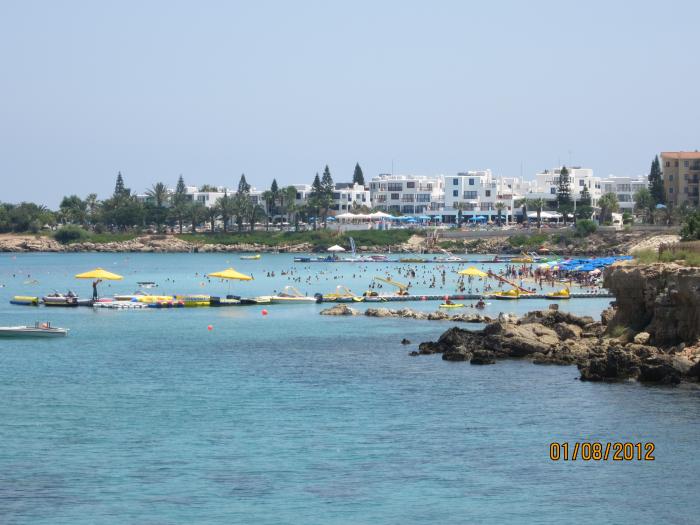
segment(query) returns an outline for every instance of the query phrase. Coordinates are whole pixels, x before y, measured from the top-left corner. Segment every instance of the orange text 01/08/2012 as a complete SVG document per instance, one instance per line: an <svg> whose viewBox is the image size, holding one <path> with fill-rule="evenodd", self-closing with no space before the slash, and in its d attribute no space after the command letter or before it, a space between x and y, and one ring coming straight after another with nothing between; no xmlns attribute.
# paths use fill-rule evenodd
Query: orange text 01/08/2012
<svg viewBox="0 0 700 525"><path fill-rule="evenodd" d="M551 442L549 448L549 456L552 461L646 461L654 461L655 446L653 442L636 442L576 442L572 443L564 442Z"/></svg>

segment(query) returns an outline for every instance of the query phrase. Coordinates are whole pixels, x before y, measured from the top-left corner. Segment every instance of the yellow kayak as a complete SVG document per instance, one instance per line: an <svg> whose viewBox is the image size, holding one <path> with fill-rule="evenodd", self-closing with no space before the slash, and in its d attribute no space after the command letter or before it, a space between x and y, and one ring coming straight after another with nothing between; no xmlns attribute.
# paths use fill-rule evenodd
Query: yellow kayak
<svg viewBox="0 0 700 525"><path fill-rule="evenodd" d="M439 305L440 308L460 308L464 307L464 304L460 303L456 303L450 304L444 303Z"/></svg>

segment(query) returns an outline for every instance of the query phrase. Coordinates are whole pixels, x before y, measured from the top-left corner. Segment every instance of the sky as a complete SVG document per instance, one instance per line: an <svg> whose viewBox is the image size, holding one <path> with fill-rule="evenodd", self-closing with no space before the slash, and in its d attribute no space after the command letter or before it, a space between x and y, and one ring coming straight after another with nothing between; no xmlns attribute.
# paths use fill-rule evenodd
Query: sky
<svg viewBox="0 0 700 525"><path fill-rule="evenodd" d="M181 173L187 183L235 186L242 172L257 189L268 188L274 177L280 185L309 182L328 164L335 181L350 181L356 161L361 164L366 178L382 173L427 175L490 168L498 175L532 177L536 171L562 164L592 167L597 176L647 174L652 157L660 151L700 149L700 66L698 31L700 2L544 1L287 1L70 1L2 0L0 8L0 202L29 200L55 207L66 194L110 196L118 170L132 191L141 192L160 180L173 187Z"/></svg>

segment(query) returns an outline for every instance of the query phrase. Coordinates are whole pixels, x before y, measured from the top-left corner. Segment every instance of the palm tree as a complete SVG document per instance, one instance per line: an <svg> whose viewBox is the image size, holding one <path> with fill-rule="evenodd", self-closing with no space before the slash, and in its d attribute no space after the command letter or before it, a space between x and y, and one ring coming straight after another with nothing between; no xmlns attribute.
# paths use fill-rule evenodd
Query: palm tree
<svg viewBox="0 0 700 525"><path fill-rule="evenodd" d="M537 214L537 221L538 229L541 229L541 215L546 203L546 201L542 198L538 198L534 199L528 199L526 205L536 210Z"/></svg>
<svg viewBox="0 0 700 525"><path fill-rule="evenodd" d="M199 223L206 217L207 211L205 207L202 203L198 202L192 202L188 207L188 213L190 220L192 224L192 233L196 233L196 228Z"/></svg>
<svg viewBox="0 0 700 525"><path fill-rule="evenodd" d="M213 234L215 230L215 223L216 219L219 215L219 211L218 206L214 205L206 208L206 218L209 222L211 231Z"/></svg>
<svg viewBox="0 0 700 525"><path fill-rule="evenodd" d="M263 214L267 214L265 208L259 204L255 204L250 206L250 231L253 233L256 220L257 217Z"/></svg>
<svg viewBox="0 0 700 525"><path fill-rule="evenodd" d="M501 216L502 212L505 207L504 203L500 201L497 201L495 205L495 209L496 209L498 213L497 218L498 226L501 226Z"/></svg>
<svg viewBox="0 0 700 525"><path fill-rule="evenodd" d="M148 196L154 199L156 207L161 208L168 198L168 194L166 185L162 182L158 182L145 192Z"/></svg>
<svg viewBox="0 0 700 525"><path fill-rule="evenodd" d="M463 217L463 213L464 203L460 202L458 202L453 206L458 210L457 215L457 227L461 227Z"/></svg>
<svg viewBox="0 0 700 525"><path fill-rule="evenodd" d="M521 207L521 211L523 222L524 225L528 227L529 223L527 215L527 205L528 199L524 198L521 199L517 200L514 204L515 207Z"/></svg>
<svg viewBox="0 0 700 525"><path fill-rule="evenodd" d="M222 197L217 201L216 206L218 213L222 220L224 233L226 233L229 222L235 211L233 199L225 192L223 197Z"/></svg>
<svg viewBox="0 0 700 525"><path fill-rule="evenodd" d="M285 212L287 215L287 222L291 223L294 222L295 226L295 230L298 230L298 221L297 214L298 208L296 204L297 189L293 186L287 186L282 192L281 196Z"/></svg>
<svg viewBox="0 0 700 525"><path fill-rule="evenodd" d="M604 223L612 220L611 214L619 210L619 205L617 197L615 193L609 192L601 196L601 197L598 201L598 205L600 208L600 222Z"/></svg>
<svg viewBox="0 0 700 525"><path fill-rule="evenodd" d="M271 190L267 190L262 193L261 198L263 202L265 202L266 211L265 215L266 219L266 231L269 231L270 216L273 212L274 205L273 204L275 197Z"/></svg>

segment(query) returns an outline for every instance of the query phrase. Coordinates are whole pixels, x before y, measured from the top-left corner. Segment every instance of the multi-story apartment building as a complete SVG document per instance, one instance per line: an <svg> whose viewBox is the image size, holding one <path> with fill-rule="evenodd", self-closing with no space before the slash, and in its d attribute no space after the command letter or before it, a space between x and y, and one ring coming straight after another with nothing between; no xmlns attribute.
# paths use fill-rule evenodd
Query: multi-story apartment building
<svg viewBox="0 0 700 525"><path fill-rule="evenodd" d="M372 178L369 185L372 207L387 212L396 212L404 214L421 214L431 211L437 211L443 209L445 204L444 179L443 175L431 176L405 175L395 175L382 174Z"/></svg>
<svg viewBox="0 0 700 525"><path fill-rule="evenodd" d="M471 171L445 177L445 209L442 215L445 222L456 222L461 209L463 219L467 220L472 217L483 216L490 220L495 220L498 216L497 203L502 203L501 217L504 222L512 222L515 206L515 202L520 196L515 188L520 188L524 185L519 179L494 177L490 169L485 170Z"/></svg>
<svg viewBox="0 0 700 525"><path fill-rule="evenodd" d="M592 205L596 205L598 200L602 194L600 178L594 177L592 169L578 167L566 167L569 173L570 185L570 192L572 199L579 200L584 187L587 188L592 200ZM536 173L535 177L534 186L526 197L531 198L542 198L549 201L556 200L562 167L551 170L546 170Z"/></svg>
<svg viewBox="0 0 700 525"><path fill-rule="evenodd" d="M332 198L333 200L329 211L333 215L350 211L361 206L371 207L371 197L370 190L365 188L365 186L354 183L336 183Z"/></svg>
<svg viewBox="0 0 700 525"><path fill-rule="evenodd" d="M642 188L648 187L648 181L645 175L631 177L629 176L609 176L601 181L601 188L602 194L609 193L614 193L617 197L621 212L633 212L635 204L634 196L637 191Z"/></svg>
<svg viewBox="0 0 700 525"><path fill-rule="evenodd" d="M698 206L700 199L700 152L696 151L692 152L661 152L661 161L662 174L667 203L673 205L687 203L693 206Z"/></svg>

